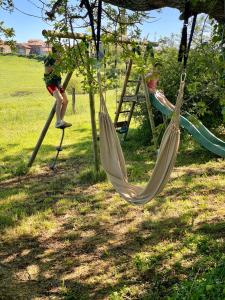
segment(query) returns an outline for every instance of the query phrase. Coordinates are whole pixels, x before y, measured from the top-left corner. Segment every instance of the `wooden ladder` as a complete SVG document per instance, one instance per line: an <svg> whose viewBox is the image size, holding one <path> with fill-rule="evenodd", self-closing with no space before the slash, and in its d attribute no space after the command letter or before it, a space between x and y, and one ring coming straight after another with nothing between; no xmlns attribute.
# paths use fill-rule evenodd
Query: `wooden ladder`
<svg viewBox="0 0 225 300"><path fill-rule="evenodd" d="M118 133L123 134L123 139L125 140L128 133L129 128L130 124L133 114L135 106L139 101L139 103L143 100L145 100L145 96L140 94L139 92L142 80L142 76L139 76L137 80L129 80L129 79L131 72L133 62L130 58L127 68L124 82L120 98L118 102L117 109L115 114L114 125ZM127 95L127 88L129 83L135 83L136 85L135 91L133 95ZM123 108L123 104L127 104L127 102L131 104L128 110L124 110ZM119 119L121 115L125 116L125 117L123 121L119 121Z"/></svg>

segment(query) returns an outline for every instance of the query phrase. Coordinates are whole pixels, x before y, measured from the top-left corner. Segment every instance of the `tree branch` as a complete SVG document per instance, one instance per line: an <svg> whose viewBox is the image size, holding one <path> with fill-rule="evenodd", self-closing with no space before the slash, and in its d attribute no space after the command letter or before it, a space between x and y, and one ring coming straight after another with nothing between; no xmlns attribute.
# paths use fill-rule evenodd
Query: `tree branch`
<svg viewBox="0 0 225 300"><path fill-rule="evenodd" d="M167 7L176 8L182 12L184 8L184 1L176 0L122 0L124 1L118 0L102 0L106 3L121 7L135 11L146 11L158 9L165 7ZM215 19L219 22L222 22L224 19L224 0L216 0L208 1L210 0L206 1L197 1L195 5L191 5L191 10L192 14L199 13L204 13Z"/></svg>

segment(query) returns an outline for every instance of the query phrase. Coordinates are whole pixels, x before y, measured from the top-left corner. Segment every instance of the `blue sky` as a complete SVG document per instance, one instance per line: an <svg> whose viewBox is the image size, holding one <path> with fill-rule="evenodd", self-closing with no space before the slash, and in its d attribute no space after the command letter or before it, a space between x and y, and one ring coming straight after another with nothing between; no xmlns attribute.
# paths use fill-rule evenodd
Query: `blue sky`
<svg viewBox="0 0 225 300"><path fill-rule="evenodd" d="M0 12L0 20L4 21L6 26L15 28L16 34L16 40L20 42L24 42L31 38L38 39L43 39L42 35L41 33L43 29L49 29L52 27L39 18L28 16L16 10L11 14L1 9ZM155 18L149 21L153 23L146 23L141 27L143 36L148 36L148 39L154 41L158 40L161 37L169 36L173 33L180 33L181 31L182 23L179 19L179 11L174 9L165 8L160 11L162 12L152 11L151 16ZM15 7L29 14L32 14L41 17L41 10L37 8L34 4L40 6L40 2L36 0L14 0Z"/></svg>

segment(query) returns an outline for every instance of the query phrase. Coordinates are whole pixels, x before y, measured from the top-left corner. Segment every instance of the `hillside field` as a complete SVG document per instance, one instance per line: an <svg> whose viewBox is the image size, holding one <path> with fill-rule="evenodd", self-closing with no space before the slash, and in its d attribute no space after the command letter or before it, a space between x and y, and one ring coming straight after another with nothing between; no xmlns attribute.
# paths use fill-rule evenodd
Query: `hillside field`
<svg viewBox="0 0 225 300"><path fill-rule="evenodd" d="M49 299L104 300L177 300L181 299L192 300L210 299L215 300L225 300L225 160L215 156L199 146L186 134L182 132L181 146L174 171L169 182L161 194L144 206L134 206L127 203L117 194L102 172L101 180L97 181L92 172L93 160L88 95L76 95L76 113L72 114L70 101L66 119L74 125L65 132L64 150L60 155L56 172L52 172L49 167L60 139L60 132L51 125L34 165L26 175L26 165L39 135L53 104L53 100L44 86L42 63L32 59L13 56L0 56L0 124L1 128L0 141L0 300L45 300ZM152 145L142 146L136 122L132 122L128 140L123 145L130 181L144 185L150 176L156 158ZM112 117L115 109L115 93L111 90L107 95L107 104ZM98 118L99 102L96 94L96 118ZM225 140L225 135L220 136Z"/></svg>

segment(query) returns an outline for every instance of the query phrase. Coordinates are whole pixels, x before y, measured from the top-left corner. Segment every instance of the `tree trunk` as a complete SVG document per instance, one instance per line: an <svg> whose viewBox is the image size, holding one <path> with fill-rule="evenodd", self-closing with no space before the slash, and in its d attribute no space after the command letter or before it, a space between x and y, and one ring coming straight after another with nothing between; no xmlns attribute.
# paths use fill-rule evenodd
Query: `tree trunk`
<svg viewBox="0 0 225 300"><path fill-rule="evenodd" d="M102 0L106 3L121 7L135 11L146 11L153 10L165 7L177 8L178 9L182 12L184 8L184 1L178 0L122 0L124 1L118 0ZM192 14L197 13L203 13L207 14L215 19L220 22L222 22L224 18L224 0L218 0L212 1L206 0L208 1L196 1L197 3L196 4L191 6L191 10Z"/></svg>
<svg viewBox="0 0 225 300"><path fill-rule="evenodd" d="M96 119L95 116L95 103L94 94L93 81L93 77L91 73L91 68L89 58L89 53L87 49L86 51L86 57L87 63L86 67L87 71L87 76L89 87L89 95L90 111L91 117L92 137L93 150L94 158L94 164L95 172L98 173L100 169L99 151L97 137Z"/></svg>

